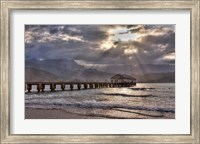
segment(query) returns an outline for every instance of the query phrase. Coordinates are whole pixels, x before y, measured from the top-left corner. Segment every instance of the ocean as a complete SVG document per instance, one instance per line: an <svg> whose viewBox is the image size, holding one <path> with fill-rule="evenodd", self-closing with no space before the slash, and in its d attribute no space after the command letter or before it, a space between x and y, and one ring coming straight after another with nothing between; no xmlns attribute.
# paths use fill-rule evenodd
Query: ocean
<svg viewBox="0 0 200 144"><path fill-rule="evenodd" d="M175 83L137 83L137 85L133 87L121 88L110 88L88 89L76 90L75 88L72 92L68 86L65 91L61 91L58 85L55 92L50 92L50 87L45 87L45 92L37 93L36 88L37 87L33 87L31 93L25 93L25 108L37 109L54 110L61 110L68 113L81 115L84 116L88 116L95 119L175 119Z"/></svg>

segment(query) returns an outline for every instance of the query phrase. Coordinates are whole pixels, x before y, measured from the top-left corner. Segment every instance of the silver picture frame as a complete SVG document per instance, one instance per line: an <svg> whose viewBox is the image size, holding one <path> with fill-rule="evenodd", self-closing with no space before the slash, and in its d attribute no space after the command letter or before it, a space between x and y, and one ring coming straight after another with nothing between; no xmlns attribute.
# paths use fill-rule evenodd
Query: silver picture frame
<svg viewBox="0 0 200 144"><path fill-rule="evenodd" d="M199 27L200 13L200 9L199 0L195 0L191 1L187 0L176 1L178 0L170 1L153 0L143 1L133 1L129 0L121 1L115 0L109 1L105 0L97 1L91 0L93 1L82 0L84 1L70 0L29 0L1 0L1 47L0 51L1 54L0 59L1 63L0 68L1 72L0 85L1 108L0 125L1 131L0 140L2 144L13 143L193 143L195 144L200 143L200 98L199 100L200 94L200 48L200 36L199 38L200 31ZM114 135L110 134L92 135L80 135L68 134L64 135L54 134L56 135L40 134L29 135L23 134L10 134L10 92L12 91L9 87L11 79L9 78L10 70L10 14L12 10L34 10L32 9L43 10L84 9L97 10L125 9L142 10L185 10L189 10L191 18L191 26L190 30L191 36L190 43L191 41L191 59L190 57L191 64L190 73L191 71L190 82L190 89L191 93L190 98L190 124L191 130L190 134L179 134L181 135L173 134L168 135L162 134L157 135L151 134L146 135L142 134L136 135L132 134Z"/></svg>

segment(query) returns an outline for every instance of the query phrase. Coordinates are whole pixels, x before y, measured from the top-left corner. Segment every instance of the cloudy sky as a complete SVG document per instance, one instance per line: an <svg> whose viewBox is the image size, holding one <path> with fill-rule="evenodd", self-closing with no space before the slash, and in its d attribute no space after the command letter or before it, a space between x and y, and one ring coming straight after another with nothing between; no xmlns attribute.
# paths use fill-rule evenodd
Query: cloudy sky
<svg viewBox="0 0 200 144"><path fill-rule="evenodd" d="M158 65L175 65L175 25L25 25L25 59L36 59L40 60L53 59L71 59L75 60L79 64L87 67L98 66L104 66L124 64L129 65L151 64Z"/></svg>

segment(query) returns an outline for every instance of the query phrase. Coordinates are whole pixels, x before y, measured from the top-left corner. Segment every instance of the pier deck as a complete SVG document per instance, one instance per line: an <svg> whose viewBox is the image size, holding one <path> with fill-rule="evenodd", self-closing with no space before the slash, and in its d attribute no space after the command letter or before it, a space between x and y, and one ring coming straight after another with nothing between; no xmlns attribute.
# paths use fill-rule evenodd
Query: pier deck
<svg viewBox="0 0 200 144"><path fill-rule="evenodd" d="M131 87L136 85L136 83L135 82L131 83L125 82L94 82L84 82L72 81L68 82L70 81L66 82L25 82L25 91L31 92L32 88L33 85L37 86L37 91L40 92L44 92L45 88L45 86L49 85L50 87L51 92L54 92L57 86L59 86L63 92L66 88L66 85L69 85L71 90L73 90L75 88L79 90L84 89L86 89L91 88L89 89L98 88L104 88L121 87Z"/></svg>

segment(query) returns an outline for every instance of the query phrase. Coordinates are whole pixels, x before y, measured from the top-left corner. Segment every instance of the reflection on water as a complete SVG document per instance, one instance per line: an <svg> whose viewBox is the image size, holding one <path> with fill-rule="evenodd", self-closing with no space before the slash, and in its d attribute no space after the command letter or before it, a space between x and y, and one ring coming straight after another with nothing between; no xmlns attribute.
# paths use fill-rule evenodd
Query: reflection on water
<svg viewBox="0 0 200 144"><path fill-rule="evenodd" d="M56 109L59 109L67 112L74 113L81 115L92 116L100 118L127 118L136 119L134 118L143 119L158 119L175 118L175 84L156 84L137 84L137 86L128 88L107 88L95 89L79 90L69 91L71 90L61 91L57 86L57 92L47 92L51 90L47 86L44 93L37 93L35 88L33 88L35 92L25 94L25 104L26 108Z"/></svg>

